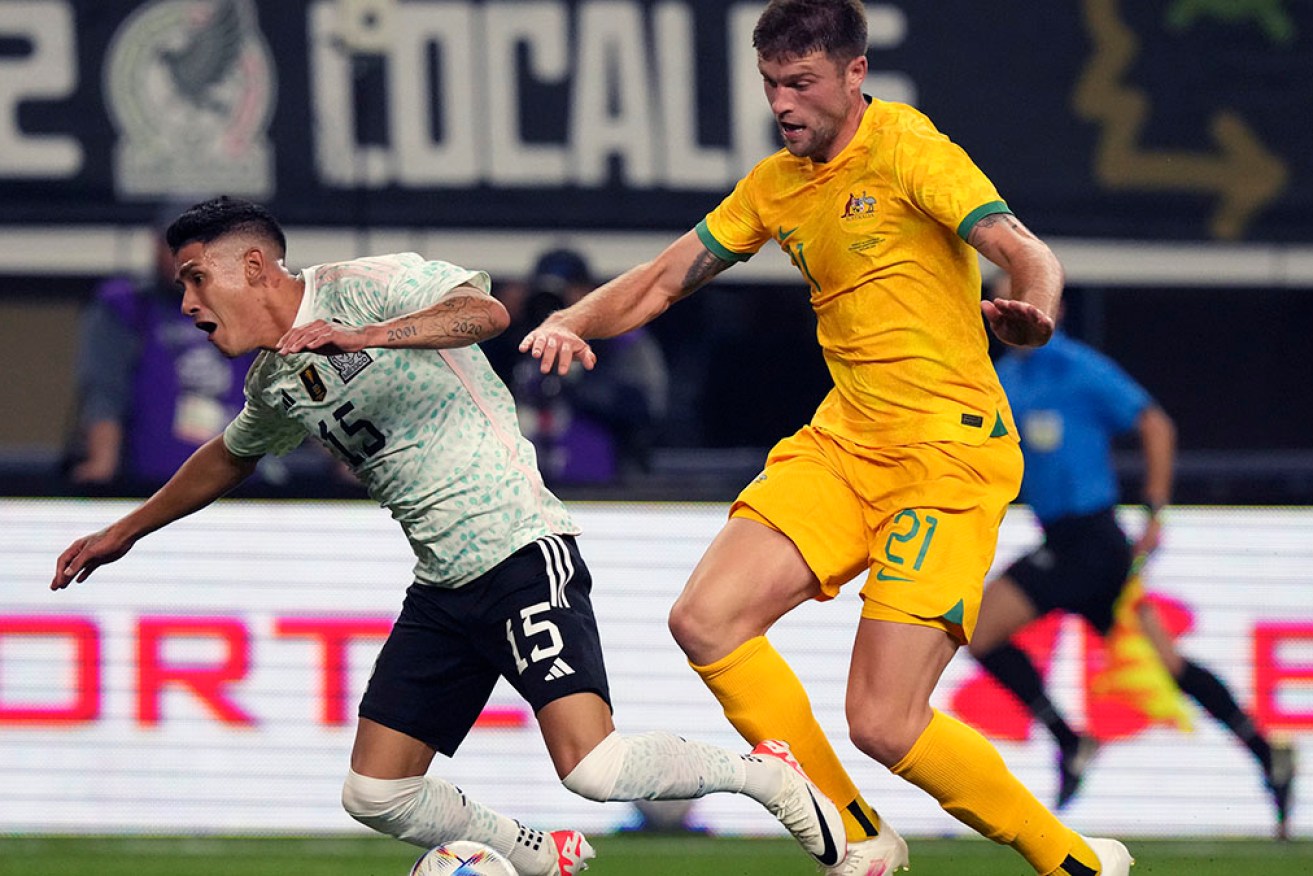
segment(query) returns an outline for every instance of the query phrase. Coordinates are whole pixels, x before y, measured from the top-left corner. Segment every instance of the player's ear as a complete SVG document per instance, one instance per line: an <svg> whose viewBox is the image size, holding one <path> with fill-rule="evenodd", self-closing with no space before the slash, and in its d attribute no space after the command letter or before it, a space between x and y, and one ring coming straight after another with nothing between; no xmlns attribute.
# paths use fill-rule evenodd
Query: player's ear
<svg viewBox="0 0 1313 876"><path fill-rule="evenodd" d="M847 83L860 90L866 78L868 69L868 62L864 53L850 61L847 65L844 71Z"/></svg>
<svg viewBox="0 0 1313 876"><path fill-rule="evenodd" d="M263 285L265 273L269 266L269 261L263 249L257 246L251 246L244 251L242 258L242 262L245 280L250 286Z"/></svg>

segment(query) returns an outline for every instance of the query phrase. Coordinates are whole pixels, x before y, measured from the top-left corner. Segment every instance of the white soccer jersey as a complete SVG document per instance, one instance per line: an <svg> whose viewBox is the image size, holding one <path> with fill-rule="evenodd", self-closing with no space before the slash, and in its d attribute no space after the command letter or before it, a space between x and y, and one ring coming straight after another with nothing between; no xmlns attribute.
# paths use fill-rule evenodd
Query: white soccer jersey
<svg viewBox="0 0 1313 876"><path fill-rule="evenodd" d="M288 453L309 434L350 466L372 495L400 523L417 557L415 577L426 584L456 588L481 574L523 546L546 534L578 532L563 505L543 484L533 448L519 430L512 397L477 346L443 350L372 348L356 353L328 356L306 353L284 356L265 350L256 358L245 381L245 406L224 432L224 442L231 453L244 457ZM295 322L296 326L321 318L355 326L387 320L429 307L460 284L489 293L489 276L408 253L317 266L304 271L305 291Z"/></svg>

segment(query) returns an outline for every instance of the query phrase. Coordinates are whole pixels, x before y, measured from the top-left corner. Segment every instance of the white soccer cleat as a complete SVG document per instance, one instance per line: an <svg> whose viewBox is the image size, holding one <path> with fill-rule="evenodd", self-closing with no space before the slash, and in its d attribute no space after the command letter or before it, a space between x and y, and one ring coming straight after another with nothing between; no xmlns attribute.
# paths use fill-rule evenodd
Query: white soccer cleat
<svg viewBox="0 0 1313 876"><path fill-rule="evenodd" d="M576 876L588 868L588 861L597 855L591 845L581 832L570 830L560 830L549 833L557 852L557 869L553 872L554 876Z"/></svg>
<svg viewBox="0 0 1313 876"><path fill-rule="evenodd" d="M839 865L826 869L826 876L888 876L896 871L909 869L909 855L907 842L881 817L879 835L870 839L849 844L846 856Z"/></svg>
<svg viewBox="0 0 1313 876"><path fill-rule="evenodd" d="M765 803L766 808L783 824L813 858L824 867L832 867L843 860L846 850L846 839L841 814L837 808L808 778L784 741L766 740L757 745L751 754L764 761L774 761L780 764L784 775L783 788L773 799Z"/></svg>
<svg viewBox="0 0 1313 876"><path fill-rule="evenodd" d="M1100 865L1101 876L1129 876L1130 869L1135 863L1133 858L1124 844L1114 839L1083 837L1085 841L1095 853L1098 858Z"/></svg>

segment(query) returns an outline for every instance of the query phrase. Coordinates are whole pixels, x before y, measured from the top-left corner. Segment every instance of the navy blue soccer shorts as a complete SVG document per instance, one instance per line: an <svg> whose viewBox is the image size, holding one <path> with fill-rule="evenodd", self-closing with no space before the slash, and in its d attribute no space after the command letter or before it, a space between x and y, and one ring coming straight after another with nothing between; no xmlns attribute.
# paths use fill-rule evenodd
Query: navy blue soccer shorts
<svg viewBox="0 0 1313 876"><path fill-rule="evenodd" d="M422 741L448 757L454 754L469 732L489 698L499 677L506 678L537 714L545 705L570 694L592 691L611 705L602 651L590 597L591 577L572 536L550 535L528 544L476 579L454 590L414 582L408 589L400 615L379 654L359 709L360 716Z"/></svg>

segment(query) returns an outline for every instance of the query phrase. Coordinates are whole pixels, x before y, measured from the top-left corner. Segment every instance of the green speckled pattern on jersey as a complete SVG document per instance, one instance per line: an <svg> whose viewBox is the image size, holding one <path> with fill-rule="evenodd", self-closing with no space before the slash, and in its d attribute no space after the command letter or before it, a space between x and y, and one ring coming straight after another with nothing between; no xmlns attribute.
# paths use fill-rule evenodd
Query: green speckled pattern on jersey
<svg viewBox="0 0 1313 876"><path fill-rule="evenodd" d="M429 584L454 588L476 577L540 536L578 532L561 502L542 484L533 447L519 431L513 399L476 345L448 350L370 348L358 354L331 357L306 353L284 356L266 350L258 356L245 381L246 406L223 433L228 450L239 456L287 453L309 435L350 466L374 498L399 521L417 557L416 579ZM353 260L306 269L306 293L295 323L326 319L352 325L376 323L429 307L457 286L468 285L489 294L489 276L411 253Z"/></svg>

